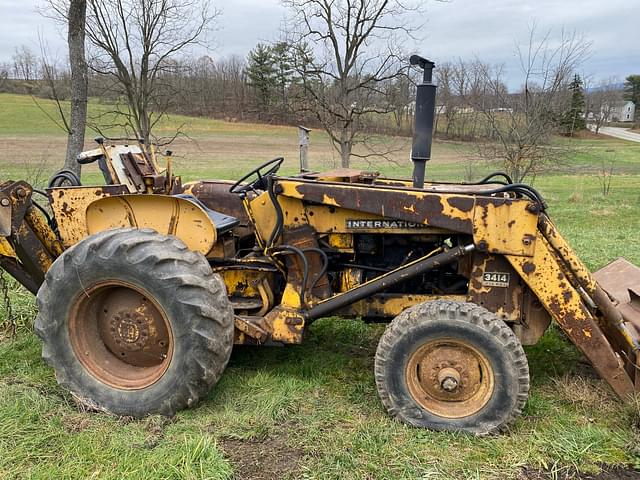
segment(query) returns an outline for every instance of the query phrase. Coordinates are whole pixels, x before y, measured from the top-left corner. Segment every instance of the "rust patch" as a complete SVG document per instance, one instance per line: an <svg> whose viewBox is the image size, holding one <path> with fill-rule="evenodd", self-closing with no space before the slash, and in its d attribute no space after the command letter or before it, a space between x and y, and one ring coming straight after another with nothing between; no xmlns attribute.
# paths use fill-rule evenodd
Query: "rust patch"
<svg viewBox="0 0 640 480"><path fill-rule="evenodd" d="M382 188L378 189L369 187L359 188L352 186L346 187L335 185L305 183L295 187L299 194L303 196L303 200L323 204L325 197L329 191L333 200L339 207L416 223L421 223L458 232L471 234L473 230L472 220L461 213L459 218L455 218L450 214L446 214L442 196L435 194L425 194L421 197L410 191L405 192ZM448 199L449 205L454 206L457 198L467 207L466 200L473 201L464 197L453 197ZM403 208L409 205L415 208Z"/></svg>
<svg viewBox="0 0 640 480"><path fill-rule="evenodd" d="M66 202L65 201L62 205L62 209L61 210L64 216L72 216L75 212L76 211L75 208L70 207L68 203Z"/></svg>
<svg viewBox="0 0 640 480"><path fill-rule="evenodd" d="M448 203L453 207L458 209L464 212L470 212L473 208L475 204L475 199L468 197L454 197L449 199Z"/></svg>

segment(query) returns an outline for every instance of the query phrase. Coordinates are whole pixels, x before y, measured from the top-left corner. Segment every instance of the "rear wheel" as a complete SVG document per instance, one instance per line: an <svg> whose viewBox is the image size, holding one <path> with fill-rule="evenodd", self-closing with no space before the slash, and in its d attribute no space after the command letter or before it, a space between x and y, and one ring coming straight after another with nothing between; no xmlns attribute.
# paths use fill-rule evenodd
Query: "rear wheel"
<svg viewBox="0 0 640 480"><path fill-rule="evenodd" d="M379 343L375 360L375 374L378 391L385 408L397 419L411 425L440 430L456 430L479 434L493 433L505 428L520 414L528 396L529 376L527 359L517 338L510 328L493 314L475 304L449 301L435 301L408 308L388 326Z"/></svg>
<svg viewBox="0 0 640 480"><path fill-rule="evenodd" d="M222 280L211 270L204 256L191 251L178 239L161 235L151 230L124 229L103 232L87 238L68 250L52 265L38 294L39 313L36 322L36 331L43 341L43 357L55 369L57 380L87 407L121 415L142 416L152 413L171 415L180 409L194 405L219 379L228 361L233 343L233 314Z"/></svg>

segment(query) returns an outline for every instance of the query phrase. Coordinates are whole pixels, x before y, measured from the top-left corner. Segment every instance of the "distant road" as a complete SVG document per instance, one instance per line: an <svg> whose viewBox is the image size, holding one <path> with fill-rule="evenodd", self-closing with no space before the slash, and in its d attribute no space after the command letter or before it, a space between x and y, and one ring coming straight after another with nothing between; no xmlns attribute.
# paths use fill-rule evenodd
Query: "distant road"
<svg viewBox="0 0 640 480"><path fill-rule="evenodd" d="M631 131L623 128L611 127L601 127L598 133L621 139L640 143L640 133L631 132ZM595 127L591 125L588 127L593 131L595 131Z"/></svg>

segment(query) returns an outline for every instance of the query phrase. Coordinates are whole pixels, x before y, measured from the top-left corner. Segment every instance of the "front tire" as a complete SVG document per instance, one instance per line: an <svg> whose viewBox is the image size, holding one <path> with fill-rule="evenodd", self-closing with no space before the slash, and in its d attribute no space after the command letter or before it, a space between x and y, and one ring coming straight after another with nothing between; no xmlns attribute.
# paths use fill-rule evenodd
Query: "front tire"
<svg viewBox="0 0 640 480"><path fill-rule="evenodd" d="M375 376L377 388L384 407L395 418L410 425L438 430L463 431L479 435L493 433L503 430L520 414L526 402L529 388L529 373L527 359L520 343L511 329L493 314L476 304L450 301L434 301L410 307L393 320L380 339L375 358Z"/></svg>
<svg viewBox="0 0 640 480"><path fill-rule="evenodd" d="M43 342L42 357L54 368L58 382L70 391L79 402L91 409L135 417L156 413L169 416L181 409L195 405L219 379L229 359L233 345L233 314L222 279L212 272L204 256L189 250L179 239L161 235L152 230L121 229L98 233L83 240L63 253L51 267L37 296L39 313L35 323L36 332Z"/></svg>

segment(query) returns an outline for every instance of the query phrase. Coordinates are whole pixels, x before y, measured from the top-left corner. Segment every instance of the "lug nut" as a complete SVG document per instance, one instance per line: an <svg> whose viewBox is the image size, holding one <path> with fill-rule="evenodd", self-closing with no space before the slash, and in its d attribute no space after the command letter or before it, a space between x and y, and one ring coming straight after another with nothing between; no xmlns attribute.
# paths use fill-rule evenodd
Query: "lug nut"
<svg viewBox="0 0 640 480"><path fill-rule="evenodd" d="M10 202L8 198L2 198L2 200L0 200L0 205L4 207L8 207L10 204Z"/></svg>

